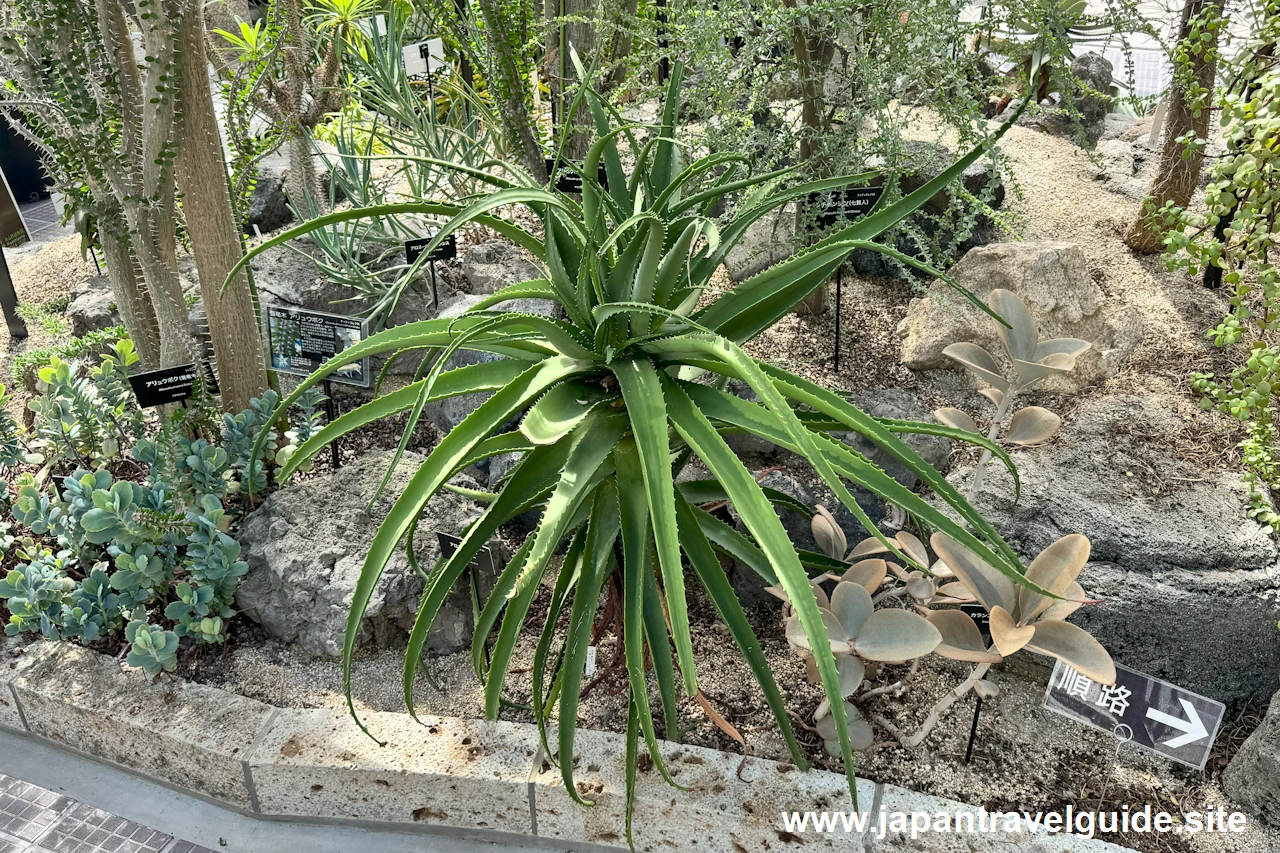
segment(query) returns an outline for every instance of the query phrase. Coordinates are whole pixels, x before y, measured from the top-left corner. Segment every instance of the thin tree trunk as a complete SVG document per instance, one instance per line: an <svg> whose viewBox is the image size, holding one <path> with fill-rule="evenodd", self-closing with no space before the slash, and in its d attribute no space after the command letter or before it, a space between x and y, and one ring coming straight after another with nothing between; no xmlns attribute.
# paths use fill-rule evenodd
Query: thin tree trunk
<svg viewBox="0 0 1280 853"><path fill-rule="evenodd" d="M1194 138L1206 138L1211 112L1201 108L1199 116L1194 116L1187 103L1186 91L1175 76L1169 95L1160 161L1139 214L1126 231L1123 239L1131 249L1144 255L1163 250L1163 231L1151 219L1151 214L1170 202L1181 209L1187 206L1197 186L1203 162L1203 154L1195 149L1188 153L1179 138L1191 133ZM1212 90L1216 69L1216 45L1204 45L1205 49L1192 57L1192 67L1197 86ZM1186 0L1183 8L1178 41L1186 39L1190 35L1191 22L1206 9L1216 7L1221 10L1223 0Z"/></svg>
<svg viewBox="0 0 1280 853"><path fill-rule="evenodd" d="M148 292L139 278L139 272L128 243L119 239L100 223L98 232L106 266L107 274L111 282L113 295L125 326L128 330L144 368L154 368L159 366L160 348L160 336L154 309Z"/></svg>
<svg viewBox="0 0 1280 853"><path fill-rule="evenodd" d="M512 44L511 20L497 0L478 0L486 30L493 62L492 84L499 113L512 149L509 153L539 182L546 181L546 164L536 131L528 97L530 81L525 79L516 56L507 46Z"/></svg>
<svg viewBox="0 0 1280 853"><path fill-rule="evenodd" d="M183 210L199 278L202 298L217 366L223 409L238 412L267 388L267 377L258 321L247 277L243 269L224 290L223 282L244 253L231 205L221 142L214 111L199 0L189 0L180 33L181 47L179 142L176 166L178 183L183 195Z"/></svg>

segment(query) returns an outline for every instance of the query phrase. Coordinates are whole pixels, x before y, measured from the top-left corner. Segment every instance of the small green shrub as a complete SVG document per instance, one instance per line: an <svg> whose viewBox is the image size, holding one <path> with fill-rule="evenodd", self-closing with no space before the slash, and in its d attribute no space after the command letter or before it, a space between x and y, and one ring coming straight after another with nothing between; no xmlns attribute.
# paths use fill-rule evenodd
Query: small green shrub
<svg viewBox="0 0 1280 853"><path fill-rule="evenodd" d="M117 341L98 365L87 370L54 354L37 371L38 395L28 404L35 417L30 431L22 431L7 410L0 410L0 465L10 469L36 465L13 478L8 497L13 518L23 535L15 539L5 523L0 548L14 550L19 562L0 582L0 596L10 614L5 634L38 633L51 640L77 639L88 644L123 632L130 648L126 661L153 676L177 668L177 650L184 637L195 643L223 643L239 579L248 571L239 544L229 533L233 518L226 506L250 479L258 490L265 487L278 442L271 417L279 398L270 391L243 412L216 420L206 408L183 409L157 423L137 406L126 376L138 359L128 338ZM300 421L287 434L289 453L316 430L316 394L302 400ZM261 438L263 449L254 457L254 442ZM0 408L9 400L0 385Z"/></svg>

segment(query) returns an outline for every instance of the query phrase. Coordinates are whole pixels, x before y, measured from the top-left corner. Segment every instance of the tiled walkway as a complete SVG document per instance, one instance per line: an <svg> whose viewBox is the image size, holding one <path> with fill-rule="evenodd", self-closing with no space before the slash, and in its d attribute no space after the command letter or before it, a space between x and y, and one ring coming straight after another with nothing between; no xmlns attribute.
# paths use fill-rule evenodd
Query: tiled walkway
<svg viewBox="0 0 1280 853"><path fill-rule="evenodd" d="M23 781L0 774L0 853L214 853L207 849L173 837Z"/></svg>

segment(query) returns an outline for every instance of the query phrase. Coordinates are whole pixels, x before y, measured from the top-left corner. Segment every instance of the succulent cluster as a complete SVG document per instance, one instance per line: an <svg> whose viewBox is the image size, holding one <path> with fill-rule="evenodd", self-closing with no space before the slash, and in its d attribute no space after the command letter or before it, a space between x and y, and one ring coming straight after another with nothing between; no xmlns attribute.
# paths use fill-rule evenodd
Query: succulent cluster
<svg viewBox="0 0 1280 853"><path fill-rule="evenodd" d="M846 564L842 572L829 571L812 579L810 585L827 629L831 650L836 659L851 739L860 750L874 743L873 730L852 700L903 691L915 669L894 685L871 687L871 679L888 665L915 662L928 654L978 664L970 678L940 702L917 733L908 736L883 717L874 719L906 746L917 746L930 731L942 711L970 689L985 699L995 698L999 689L983 677L990 666L1022 650L1056 658L1101 684L1115 683L1115 667L1108 653L1090 634L1065 619L1090 601L1077 579L1088 559L1091 543L1078 533L1061 538L1042 551L1030 565L1025 577L1043 592L1019 584L943 532L934 534L929 541L939 558L933 560L921 539L906 531L897 532L893 545L918 568L910 569L879 556L890 549L877 538L866 538L842 557L844 536L824 506L817 506L811 522L814 537L828 557ZM816 680L809 640L794 615L791 601L780 587L767 590L784 601L783 615L788 643L809 661L810 676ZM832 756L840 753L830 720L830 703L825 699L814 712L815 724ZM988 614L990 643L970 616L955 607L976 602ZM836 585L828 596L823 584L833 581Z"/></svg>
<svg viewBox="0 0 1280 853"><path fill-rule="evenodd" d="M10 535L7 523L0 544L19 561L0 581L0 598L9 615L6 634L37 633L53 640L75 639L88 644L123 631L130 646L127 661L152 675L176 669L179 642L223 643L238 581L247 571L239 543L229 534L232 518L225 506L251 480L255 489L266 486L265 466L277 454L292 454L295 443L278 449L272 416L279 398L270 391L240 414L220 416L204 408L182 409L157 424L138 407L127 382L128 368L138 360L126 338L93 368L53 356L38 371L38 394L27 406L35 417L30 431L24 431L7 411L0 411L0 465L19 470L7 496L20 536ZM290 442L303 441L317 430L316 393L302 399L300 416L285 436ZM254 442L262 437L264 450L254 456ZM0 386L0 404L8 400Z"/></svg>

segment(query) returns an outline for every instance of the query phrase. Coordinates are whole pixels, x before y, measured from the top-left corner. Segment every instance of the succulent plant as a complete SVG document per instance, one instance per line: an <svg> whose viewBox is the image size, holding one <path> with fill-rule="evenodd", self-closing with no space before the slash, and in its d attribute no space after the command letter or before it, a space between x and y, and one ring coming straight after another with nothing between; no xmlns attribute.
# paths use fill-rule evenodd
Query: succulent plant
<svg viewBox="0 0 1280 853"><path fill-rule="evenodd" d="M1100 684L1114 684L1116 672L1110 655L1087 631L1064 620L1089 601L1077 578L1087 561L1090 550L1089 539L1079 534L1064 536L1044 549L1027 569L1027 578L1059 598L1043 595L1014 585L1003 575L945 534L937 533L930 539L933 546L960 580L990 614L990 630L996 652L1003 658L1023 649L1058 659Z"/></svg>
<svg viewBox="0 0 1280 853"><path fill-rule="evenodd" d="M929 539L937 560L918 537L903 529L890 544L920 569L908 569L888 558L879 557L891 549L877 537L866 538L840 557L844 545L830 516L820 505L813 514L815 537L827 556L847 563L843 571L829 571L810 580L838 668L851 739L857 749L866 749L873 740L871 727L852 700L861 702L880 694L900 695L916 672L915 663L926 654L976 664L969 677L946 694L933 706L917 731L908 735L880 714L871 718L908 748L919 745L950 706L971 691L988 702L1000 695L998 686L984 678L990 666L1022 650L1056 658L1101 684L1115 683L1115 669L1109 654L1090 634L1065 619L1090 601L1077 579L1089 556L1089 539L1077 534L1063 537L1042 551L1027 569L1026 578L1049 595L1022 587L941 532ZM794 616L792 603L780 586L765 589L784 602L783 619L789 644L805 657L811 680L816 679L806 635ZM870 688L868 681L881 666L912 661L912 669L894 684ZM991 639L988 643L970 615L950 606L977 602L988 611ZM814 713L815 725L829 751L832 747L829 701L823 700ZM903 597L915 603L915 611L876 606ZM837 581L829 597L822 584Z"/></svg>
<svg viewBox="0 0 1280 853"><path fill-rule="evenodd" d="M1039 341L1036 323L1022 299L1010 291L994 288L987 298L987 305L1009 325L996 324L1011 369L1008 376L989 352L979 345L969 342L951 344L942 352L991 386L980 391L996 406L987 435L987 439L994 442L1018 394L1033 387L1048 376L1070 372L1076 365L1076 359L1091 347L1089 342L1071 337ZM1061 417L1043 407L1029 406L1015 412L1002 439L1006 443L1024 446L1039 444L1051 438L1061 427ZM964 411L953 407L943 407L933 412L934 417L943 424L977 434L981 432L974 418ZM985 448L968 488L969 495L976 493L992 453Z"/></svg>

